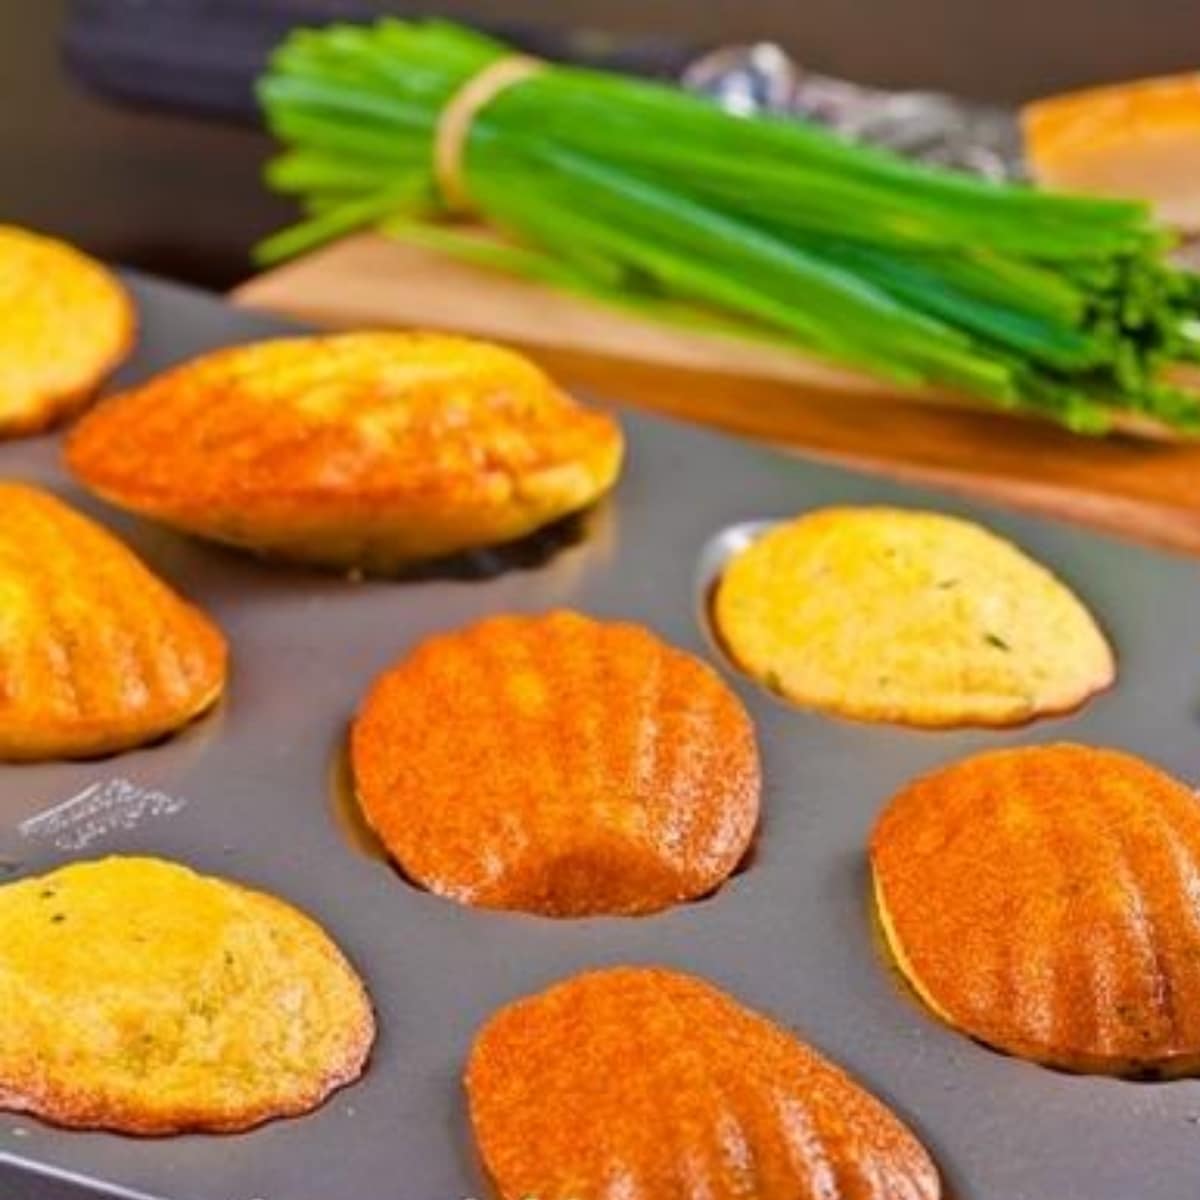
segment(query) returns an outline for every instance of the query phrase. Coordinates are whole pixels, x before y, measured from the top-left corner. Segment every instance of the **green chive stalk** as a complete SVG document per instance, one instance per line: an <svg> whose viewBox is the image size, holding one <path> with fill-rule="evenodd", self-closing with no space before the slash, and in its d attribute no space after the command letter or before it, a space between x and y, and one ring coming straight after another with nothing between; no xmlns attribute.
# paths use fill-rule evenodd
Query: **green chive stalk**
<svg viewBox="0 0 1200 1200"><path fill-rule="evenodd" d="M1166 365L1200 359L1200 281L1168 264L1171 238L1138 203L1043 193L919 165L795 121L735 116L675 88L587 70L552 65L500 92L476 114L465 144L461 171L477 215L504 238L485 242L450 223L433 168L433 145L443 109L469 80L511 51L502 44L451 24L384 20L374 25L296 31L276 51L258 89L269 127L286 148L267 170L269 186L299 199L306 218L260 245L259 261L275 263L359 228L370 227L666 320L774 340L906 385L932 384L972 395L1006 408L1036 412L1078 431L1103 432L1119 413L1188 433L1200 432L1200 395L1163 380Z"/></svg>

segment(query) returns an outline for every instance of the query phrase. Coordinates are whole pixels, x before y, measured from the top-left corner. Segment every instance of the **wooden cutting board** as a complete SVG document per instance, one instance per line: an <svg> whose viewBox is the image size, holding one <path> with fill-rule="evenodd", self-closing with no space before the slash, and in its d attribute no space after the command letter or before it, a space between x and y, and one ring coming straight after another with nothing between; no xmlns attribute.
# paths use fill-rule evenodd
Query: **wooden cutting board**
<svg viewBox="0 0 1200 1200"><path fill-rule="evenodd" d="M372 235L358 235L249 281L233 294L237 303L336 327L387 325L450 329L502 339L530 351L567 386L589 388L624 402L774 442L804 454L979 495L1200 554L1200 445L1177 445L1119 436L1102 439L1079 438L1041 423L967 409L948 397L928 393L904 396L875 382L774 348L654 326L596 304Z"/></svg>

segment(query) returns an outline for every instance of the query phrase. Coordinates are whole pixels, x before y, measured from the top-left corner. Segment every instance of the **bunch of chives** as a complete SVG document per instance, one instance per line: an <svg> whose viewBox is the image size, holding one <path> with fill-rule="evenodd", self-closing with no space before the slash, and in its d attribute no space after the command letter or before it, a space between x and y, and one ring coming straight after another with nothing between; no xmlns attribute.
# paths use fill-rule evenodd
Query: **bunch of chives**
<svg viewBox="0 0 1200 1200"><path fill-rule="evenodd" d="M453 25L383 20L376 25L297 31L277 50L258 89L270 128L286 148L267 171L271 187L299 197L307 217L260 246L260 261L276 262L359 227L373 226L670 320L703 322L750 336L771 338L903 384L935 384L1012 408L1036 411L1080 431L1102 431L1118 412L1184 431L1200 431L1200 395L1163 381L1165 365L1200 357L1200 282L1167 264L1170 239L1140 204L1042 193L921 166L794 121L736 117L674 88L576 68L550 66L497 94L474 118L463 153L463 177L477 216L506 237L482 241L448 224L432 161L439 119L463 85L510 52L505 46Z"/></svg>

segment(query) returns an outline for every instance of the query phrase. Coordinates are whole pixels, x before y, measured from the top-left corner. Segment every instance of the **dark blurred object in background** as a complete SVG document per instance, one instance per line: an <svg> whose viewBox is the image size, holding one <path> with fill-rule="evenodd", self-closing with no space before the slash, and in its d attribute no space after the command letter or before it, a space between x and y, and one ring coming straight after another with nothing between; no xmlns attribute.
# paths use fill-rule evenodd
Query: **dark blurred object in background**
<svg viewBox="0 0 1200 1200"><path fill-rule="evenodd" d="M367 0L71 0L64 36L67 63L77 78L105 94L134 102L252 123L258 118L252 83L263 68L271 49L294 27L339 22L371 22L385 12L401 17L425 17L440 6L402 0L380 3ZM501 19L485 8L473 25L526 52L548 58L608 69L675 78L697 51L684 37L616 36L585 28L558 29Z"/></svg>
<svg viewBox="0 0 1200 1200"><path fill-rule="evenodd" d="M243 71L278 32L292 24L365 19L387 13L411 16L442 15L494 30L550 57L598 61L641 71L674 74L695 48L761 41L776 41L809 70L896 90L937 90L983 101L1015 103L1038 95L1099 82L1195 68L1197 23L1196 0L653 0L344 0L74 0L69 5L75 46L110 29L143 64L147 48L170 45L172 25L177 29L174 60L185 67L207 56L214 83L222 71ZM39 8L44 0L23 0Z"/></svg>
<svg viewBox="0 0 1200 1200"><path fill-rule="evenodd" d="M260 182L261 165L270 151L270 140L260 133L179 117L126 109L95 98L69 79L60 54L66 7L64 0L0 0L0 220L35 227L66 238L99 256L212 287L224 288L249 274L248 246L293 215L287 203L266 193Z"/></svg>
<svg viewBox="0 0 1200 1200"><path fill-rule="evenodd" d="M479 22L480 29L527 53L558 61L685 82L737 112L770 111L821 121L850 137L878 143L903 153L998 178L1021 175L1019 130L1010 114L927 91L889 92L839 80L804 68L773 42L702 50L681 34L675 39L601 33L586 29L556 30L488 19ZM275 45L294 27L332 22L372 22L381 7L359 0L262 0L254 6L229 0L158 0L73 0L64 38L67 61L75 76L106 96L148 106L254 124L259 120L253 85ZM392 2L387 8L398 16L422 14L428 6Z"/></svg>

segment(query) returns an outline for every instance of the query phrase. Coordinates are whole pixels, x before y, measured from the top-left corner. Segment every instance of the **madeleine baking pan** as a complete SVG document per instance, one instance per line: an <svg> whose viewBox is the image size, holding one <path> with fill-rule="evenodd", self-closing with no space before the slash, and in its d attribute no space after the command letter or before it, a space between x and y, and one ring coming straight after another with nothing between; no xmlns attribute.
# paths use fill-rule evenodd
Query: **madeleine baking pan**
<svg viewBox="0 0 1200 1200"><path fill-rule="evenodd" d="M0 474L40 482L94 513L131 543L154 570L206 607L229 633L233 655L230 694L215 712L170 741L99 762L0 767L0 874L12 878L77 858L120 852L155 852L271 891L306 909L331 932L367 979L379 1012L380 1037L368 1074L313 1115L238 1135L142 1140L57 1130L25 1117L0 1113L0 1198L17 1200L112 1196L158 1200L460 1200L487 1195L466 1122L459 1074L474 1031L502 1004L591 965L661 963L697 973L800 1033L896 1109L934 1153L955 1200L1187 1200L1200 1195L1200 1081L1140 1083L1064 1075L997 1054L940 1025L907 993L886 964L873 929L865 857L866 834L880 805L916 772L988 747L1068 739L1132 749L1187 779L1200 779L1200 572L1195 563L1039 520L786 457L694 429L628 414L629 465L615 495L588 516L527 544L390 581L361 581L272 565L190 540L87 499L61 470L56 437L0 447ZM500 611L538 611L560 606L643 622L672 642L715 661L746 701L757 724L765 771L764 820L752 861L712 897L650 918L561 921L464 908L414 889L378 855L350 815L342 755L348 720L369 679L421 636ZM1005 732L924 732L848 723L793 709L740 676L724 659L705 622L705 591L724 557L757 523L828 503L887 502L966 514L1005 534L1060 573L1097 613L1119 652L1119 685L1075 715ZM128 382L206 348L276 333L286 327L172 286L133 279L144 317L140 351L121 375Z"/></svg>

